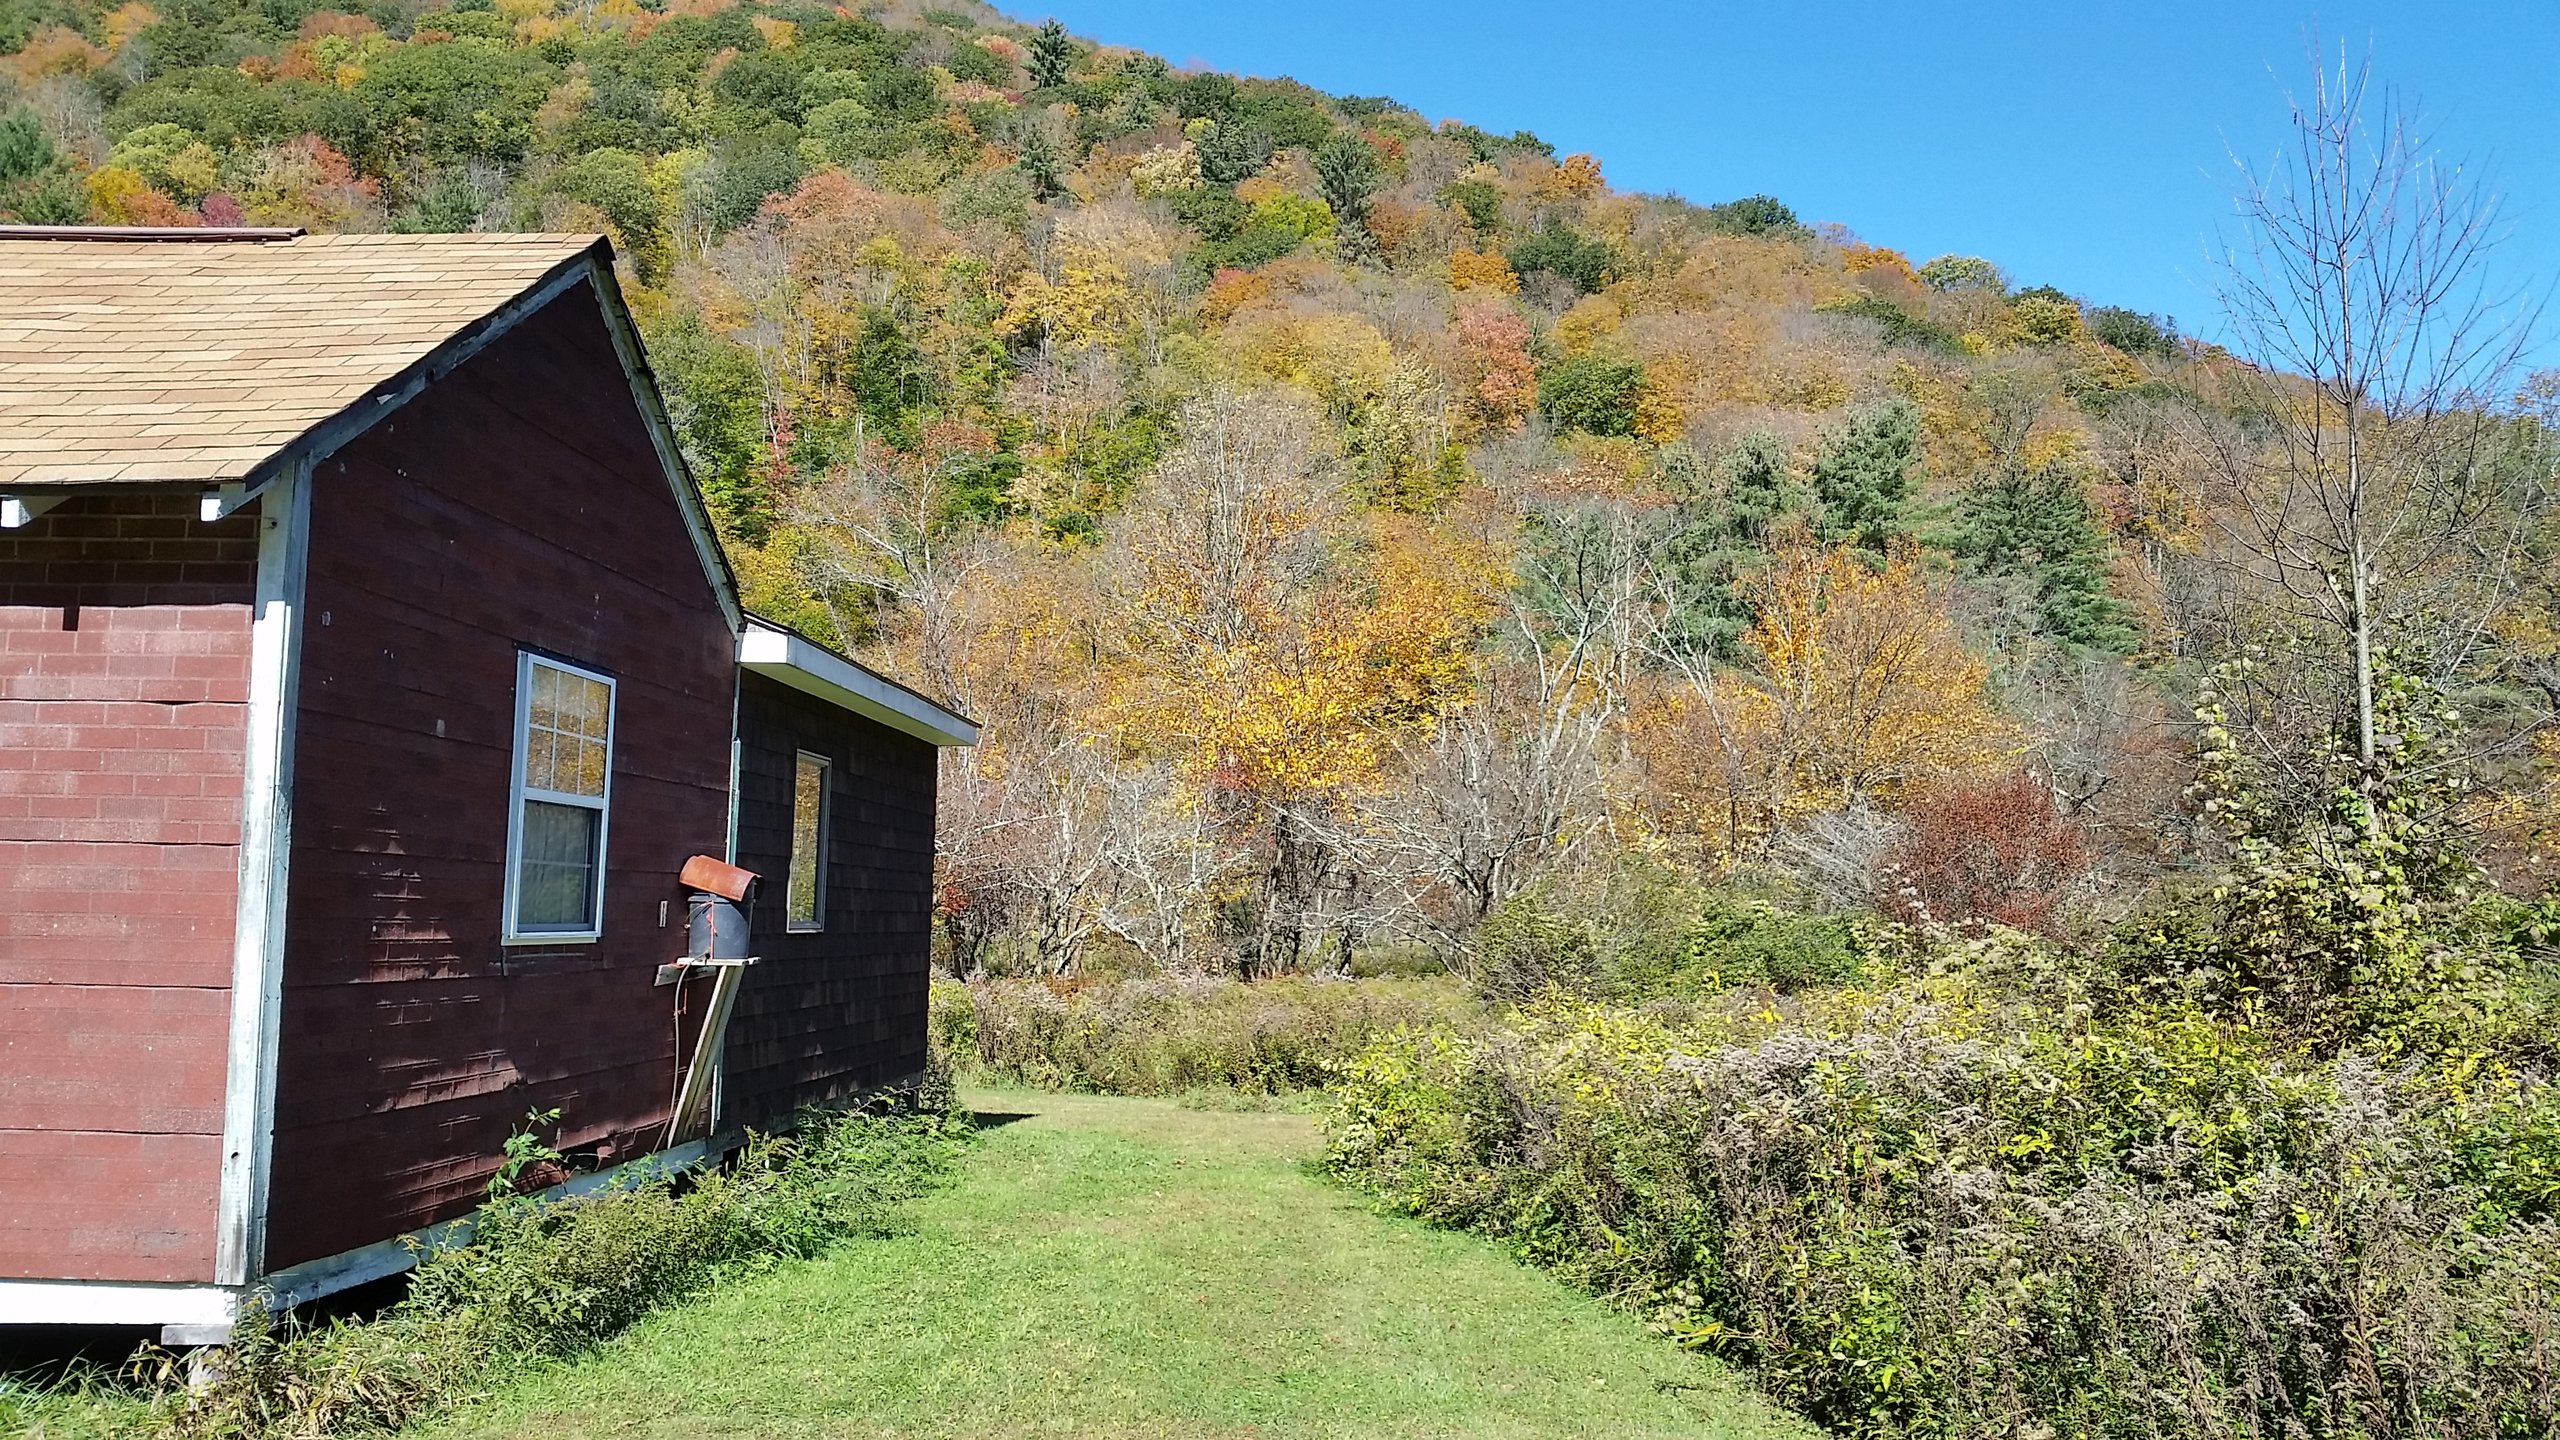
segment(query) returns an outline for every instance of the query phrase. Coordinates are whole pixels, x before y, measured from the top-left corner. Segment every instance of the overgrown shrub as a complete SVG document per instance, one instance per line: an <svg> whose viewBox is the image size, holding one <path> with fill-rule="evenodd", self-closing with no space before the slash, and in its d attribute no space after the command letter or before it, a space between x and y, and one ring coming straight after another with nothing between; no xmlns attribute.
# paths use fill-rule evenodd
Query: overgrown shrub
<svg viewBox="0 0 2560 1440"><path fill-rule="evenodd" d="M1506 1002L1527 1001L1547 993L1627 1004L1698 1000L1735 985L1787 992L1858 981L1878 957L1858 921L1849 916L1811 912L1791 897L1735 885L1707 886L1662 865L1633 859L1612 869L1597 883L1576 887L1542 884L1520 892L1490 913L1476 933L1471 980L1487 997Z"/></svg>
<svg viewBox="0 0 2560 1440"><path fill-rule="evenodd" d="M1646 376L1641 365L1631 360L1590 354L1567 357L1545 368L1538 376L1538 408L1559 430L1580 430L1599 436L1624 436L1633 434Z"/></svg>
<svg viewBox="0 0 2560 1440"><path fill-rule="evenodd" d="M218 1379L190 1392L171 1358L143 1362L159 1389L155 1418L168 1433L183 1437L316 1437L397 1427L475 1392L496 1375L534 1360L572 1353L620 1331L648 1312L742 1269L815 1256L841 1240L879 1231L894 1206L939 1182L965 1143L965 1123L929 1113L910 1117L843 1115L811 1120L790 1136L756 1138L728 1167L686 1176L661 1176L555 1203L510 1198L480 1210L469 1243L423 1256L404 1299L376 1320L272 1325L254 1308L243 1318Z"/></svg>
<svg viewBox="0 0 2560 1440"><path fill-rule="evenodd" d="M2034 774L2022 771L1955 785L1920 798L1907 810L1902 838L1885 857L1884 877L1892 906L1905 920L1958 925L1992 924L2048 933L2054 929L2057 908L2086 874L2090 862L2080 832L2058 811L2050 784Z"/></svg>
<svg viewBox="0 0 2560 1440"><path fill-rule="evenodd" d="M2546 1076L2500 1065L2383 1066L2356 1054L2319 1064L2290 1057L2244 1027L2186 1012L2091 1025L2068 985L2032 1004L1998 999L2041 963L2027 938L2002 931L1940 956L1932 974L1881 996L1817 995L1779 1012L1714 1011L1682 1023L1623 1009L1552 1004L1475 1037L1415 1031L1392 1036L1348 1067L1326 1120L1328 1167L1396 1211L1483 1232L1648 1316L1668 1336L1755 1366L1764 1387L1844 1435L1952 1437L2416 1436L2519 1440L2560 1426L2560 1231L2552 1210L2560 1147L2560 1098Z"/></svg>
<svg viewBox="0 0 2560 1440"><path fill-rule="evenodd" d="M1406 1027L1440 1025L1468 1031L1481 1021L1477 1005L1457 983L1443 979L1332 980L1281 978L1248 982L1219 979L1136 979L1092 984L1036 981L935 982L934 1036L981 1078L1004 1083L1133 1095L1174 1095L1203 1089L1279 1094L1325 1086L1337 1065L1384 1035Z"/></svg>

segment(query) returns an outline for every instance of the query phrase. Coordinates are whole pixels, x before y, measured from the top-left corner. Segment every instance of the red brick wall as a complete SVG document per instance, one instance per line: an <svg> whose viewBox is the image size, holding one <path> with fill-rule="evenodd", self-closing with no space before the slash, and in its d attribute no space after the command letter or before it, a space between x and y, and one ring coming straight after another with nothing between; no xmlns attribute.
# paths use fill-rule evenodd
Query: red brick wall
<svg viewBox="0 0 2560 1440"><path fill-rule="evenodd" d="M680 866L690 853L723 849L735 645L624 379L594 296L582 287L564 295L317 468L313 484L268 1262L279 1267L340 1252L463 1212L477 1202L509 1130L532 1108L560 1108L565 1146L610 1162L657 1146L673 1082L672 990L653 986L654 967L682 950ZM591 944L507 947L500 941L519 647L578 662L618 680L603 940Z"/></svg>
<svg viewBox="0 0 2560 1440"><path fill-rule="evenodd" d="M0 1185L0 1276L147 1281L210 1280L222 1107L255 540L251 514L201 526L191 496L70 501L22 530L0 533L0 896Z"/></svg>

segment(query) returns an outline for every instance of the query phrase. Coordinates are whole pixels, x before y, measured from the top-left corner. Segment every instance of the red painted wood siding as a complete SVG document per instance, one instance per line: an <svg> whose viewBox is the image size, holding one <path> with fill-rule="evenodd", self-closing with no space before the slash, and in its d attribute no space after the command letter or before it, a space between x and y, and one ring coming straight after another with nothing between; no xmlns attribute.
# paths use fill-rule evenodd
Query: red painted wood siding
<svg viewBox="0 0 2560 1440"><path fill-rule="evenodd" d="M937 752L928 744L758 675L747 674L740 686L739 862L768 877L750 917L752 947L761 959L746 973L725 1047L722 1125L778 1126L799 1109L913 1077L925 1066ZM822 931L791 934L785 917L796 760L802 750L830 759Z"/></svg>
<svg viewBox="0 0 2560 1440"><path fill-rule="evenodd" d="M241 766L256 544L251 513L202 526L191 495L72 500L18 531L0 533L0 896L0 1189L0 1277L158 1282L211 1280L241 804Z"/></svg>
<svg viewBox="0 0 2560 1440"><path fill-rule="evenodd" d="M672 990L652 986L654 967L682 950L681 861L724 849L735 646L616 359L593 293L569 291L316 471L296 759L294 830L268 1261L271 1269L340 1252L461 1213L477 1202L508 1130L532 1108L561 1108L567 1144L609 1162L657 1148L673 1085ZM538 949L500 945L519 647L569 660L618 680L603 941Z"/></svg>

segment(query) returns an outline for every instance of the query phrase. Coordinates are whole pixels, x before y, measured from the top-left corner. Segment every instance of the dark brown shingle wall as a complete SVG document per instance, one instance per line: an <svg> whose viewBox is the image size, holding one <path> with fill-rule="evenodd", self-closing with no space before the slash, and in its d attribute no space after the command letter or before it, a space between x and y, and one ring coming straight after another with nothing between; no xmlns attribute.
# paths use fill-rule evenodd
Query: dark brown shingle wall
<svg viewBox="0 0 2560 1440"><path fill-rule="evenodd" d="M905 1079L924 1066L937 754L932 746L750 673L740 683L739 863L769 877L750 921L758 964L747 973L726 1047L722 1124L777 1125L797 1108ZM789 934L784 915L795 759L801 749L832 759L825 931Z"/></svg>
<svg viewBox="0 0 2560 1440"><path fill-rule="evenodd" d="M463 1212L477 1201L509 1130L531 1109L559 1107L566 1144L607 1162L631 1158L659 1143L673 1081L672 991L652 986L655 966L681 951L679 868L688 854L723 850L735 645L622 375L593 294L582 287L564 295L319 468L315 477L269 1259L276 1267L333 1254ZM603 941L514 949L500 945L518 647L534 647L619 680ZM672 901L672 928L657 928L659 901Z"/></svg>

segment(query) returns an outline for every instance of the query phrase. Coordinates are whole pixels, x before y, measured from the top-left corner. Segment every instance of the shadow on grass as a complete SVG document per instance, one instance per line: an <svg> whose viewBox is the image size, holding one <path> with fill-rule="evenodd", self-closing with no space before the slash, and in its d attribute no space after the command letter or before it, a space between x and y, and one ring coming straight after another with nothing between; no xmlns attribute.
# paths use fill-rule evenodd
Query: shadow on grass
<svg viewBox="0 0 2560 1440"><path fill-rule="evenodd" d="M972 1125L981 1130L990 1130L1035 1118L1030 1112L1007 1112L971 1111Z"/></svg>

